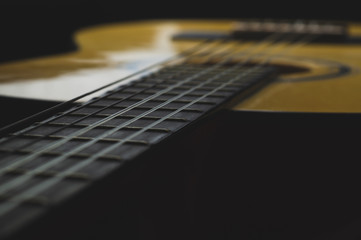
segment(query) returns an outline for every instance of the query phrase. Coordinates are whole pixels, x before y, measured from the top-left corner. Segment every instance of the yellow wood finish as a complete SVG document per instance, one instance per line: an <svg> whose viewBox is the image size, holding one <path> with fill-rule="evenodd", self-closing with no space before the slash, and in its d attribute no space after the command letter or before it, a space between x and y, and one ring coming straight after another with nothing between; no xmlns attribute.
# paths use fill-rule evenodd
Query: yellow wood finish
<svg viewBox="0 0 361 240"><path fill-rule="evenodd" d="M186 30L218 31L229 32L234 21L230 20L215 21L195 20L184 20L172 21L148 21L113 24L93 27L77 32L74 36L79 48L76 52L53 56L14 62L0 65L0 94L9 96L57 100L66 100L128 75L149 65L165 59L197 44L195 41L172 41L171 36L179 31ZM282 75L277 80L247 99L238 104L234 109L241 110L287 111L298 112L361 112L361 77L359 69L361 68L361 46L356 44L352 45L312 44L300 46L291 50L284 56L276 58L272 61L288 65L305 67L309 70L303 73ZM322 79L317 77L337 70L339 64L348 67L351 71L346 75ZM356 24L350 24L350 34L361 35L361 27ZM307 78L313 76L312 80Z"/></svg>

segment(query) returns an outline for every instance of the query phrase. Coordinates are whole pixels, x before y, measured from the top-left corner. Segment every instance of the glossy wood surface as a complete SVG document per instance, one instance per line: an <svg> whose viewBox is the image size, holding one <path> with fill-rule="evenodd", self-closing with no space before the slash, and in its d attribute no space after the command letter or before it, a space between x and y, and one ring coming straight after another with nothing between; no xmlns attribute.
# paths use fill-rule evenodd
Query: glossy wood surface
<svg viewBox="0 0 361 240"><path fill-rule="evenodd" d="M79 47L78 51L71 53L13 62L0 65L0 94L6 96L54 100L67 100L123 77L170 57L197 44L197 41L174 41L170 38L176 33L187 30L221 32L228 33L232 28L234 20L179 20L145 21L103 25L93 27L81 30L73 36ZM300 67L309 69L308 71L299 73L281 75L277 80L233 108L239 110L276 111L309 112L361 112L361 77L359 69L361 68L361 46L356 44L307 44L292 49L284 55L273 59L275 63ZM350 24L350 35L361 35L361 27L356 24ZM339 73L340 69L347 69L347 72Z"/></svg>

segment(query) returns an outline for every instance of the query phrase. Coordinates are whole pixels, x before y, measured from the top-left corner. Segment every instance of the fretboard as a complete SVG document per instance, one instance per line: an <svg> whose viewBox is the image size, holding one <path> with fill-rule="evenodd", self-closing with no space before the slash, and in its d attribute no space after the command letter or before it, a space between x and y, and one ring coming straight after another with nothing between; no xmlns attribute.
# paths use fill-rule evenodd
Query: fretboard
<svg viewBox="0 0 361 240"><path fill-rule="evenodd" d="M62 203L81 190L131 161L136 161L138 156L157 144L196 121L213 112L235 97L247 92L260 85L268 78L273 69L264 67L246 67L233 64L219 66L185 63L163 68L157 72L140 78L127 85L116 88L96 98L55 115L43 121L34 123L22 130L9 134L0 141L0 233L5 235L14 231L54 205Z"/></svg>

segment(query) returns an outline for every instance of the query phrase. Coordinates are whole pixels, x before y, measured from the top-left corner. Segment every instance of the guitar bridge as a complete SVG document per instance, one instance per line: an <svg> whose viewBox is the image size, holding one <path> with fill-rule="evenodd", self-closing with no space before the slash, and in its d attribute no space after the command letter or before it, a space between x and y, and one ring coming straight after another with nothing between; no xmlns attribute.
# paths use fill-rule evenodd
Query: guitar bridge
<svg viewBox="0 0 361 240"><path fill-rule="evenodd" d="M261 41L271 36L279 36L278 41L289 41L290 38L295 39L310 38L311 42L324 43L345 43L354 42L355 40L349 36L347 23L341 22L317 21L265 20L244 20L240 21L236 21L228 32L224 32L195 31L186 31L178 33L173 36L173 40L214 40L223 39L253 41ZM360 42L358 38L356 42Z"/></svg>
<svg viewBox="0 0 361 240"><path fill-rule="evenodd" d="M309 37L313 39L313 42L328 42L332 43L339 42L346 42L348 35L346 23L342 22L310 21L294 21L296 22L277 20L248 20L246 21L239 21L234 24L231 33L232 38L246 40L261 40L275 34L284 36L285 41L290 35L298 39L304 37Z"/></svg>

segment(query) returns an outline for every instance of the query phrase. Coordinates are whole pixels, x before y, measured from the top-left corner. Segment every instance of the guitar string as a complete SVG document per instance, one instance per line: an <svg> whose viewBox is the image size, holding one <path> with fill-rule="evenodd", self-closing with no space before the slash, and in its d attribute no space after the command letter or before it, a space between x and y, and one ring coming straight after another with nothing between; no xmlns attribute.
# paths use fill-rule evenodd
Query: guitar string
<svg viewBox="0 0 361 240"><path fill-rule="evenodd" d="M18 185L22 183L23 181L27 181L26 180L25 178L17 178L13 180L14 181L9 182L6 184L2 186L1 187L1 192L5 192L6 190L11 189L14 185ZM55 158L54 160L46 164L41 166L40 168L42 167L45 168L49 167L49 165L50 163L55 164ZM34 169L34 171L38 171L40 170L39 168L35 168L37 169ZM17 162L20 163L20 161ZM30 176L32 175L27 175Z"/></svg>
<svg viewBox="0 0 361 240"><path fill-rule="evenodd" d="M120 99L122 100L117 101L109 106L107 106L99 110L73 122L69 124L70 126L82 120L94 115L99 112L104 110L108 108L112 105L114 105L124 101L124 99ZM20 162L19 161L15 161L14 163L9 166L7 166L5 170L5 168L0 169L0 173L2 173L9 170L9 169L13 168L22 163L24 163L24 161ZM65 113L58 117L66 116L65 115L67 114L78 110L90 104L86 103L81 106L76 108L77 109L72 109ZM54 134L59 131L69 126L64 126L64 127L57 129L54 131L50 133L43 137L45 137ZM99 125L106 121L108 119L103 119L94 123L95 124L99 124ZM43 126L44 124L56 120L56 118L52 118L51 121L46 121L41 123ZM21 148L23 148L31 145L35 143L29 143L29 144L21 146ZM132 105L127 108L128 109L132 110L131 109L137 106L137 105L134 106ZM142 91L135 93L134 95L141 93ZM107 118L112 119L113 116L110 116ZM96 102L98 100L95 100L90 103ZM211 49L213 49L218 47L216 46ZM118 113L116 113L112 115L116 115ZM75 131L74 133L75 135L77 133ZM132 94L129 98L133 96ZM36 126L34 128L38 127L40 126ZM207 49L204 51L208 51ZM112 93L108 94L111 95ZM77 134L77 135L81 135L79 134Z"/></svg>
<svg viewBox="0 0 361 240"><path fill-rule="evenodd" d="M71 140L73 137L78 136L84 133L88 130L90 130L116 117L121 114L125 113L130 110L142 104L147 101L148 101L148 99L144 99L144 100L139 103L139 102L130 106L119 112L113 114L109 116L108 117L96 122L88 127L75 132L63 139L62 138L63 142L58 141L52 145L50 147L50 144L43 147L44 150L41 149L36 152L36 156L41 154L44 151L49 151L49 148L55 148L59 146L63 143L67 142L67 140ZM2 169L0 169L0 174L10 170L18 166L19 165L31 160L29 154L28 158L20 159L14 162L10 165ZM179 85L183 84L183 82L181 82L175 86L174 85L169 88L165 89L164 92L165 92L174 88L178 86ZM162 94L163 94L163 92L159 94L155 94L149 97L150 100ZM0 188L0 193L1 191L1 186ZM256 44L259 45L261 44ZM228 49L224 50L225 51ZM56 132L59 130L55 131Z"/></svg>
<svg viewBox="0 0 361 240"><path fill-rule="evenodd" d="M81 121L83 119L84 119L90 115L87 116L83 116L85 117L81 118L82 119L78 121ZM58 129L54 132L59 131L59 129ZM100 111L104 110L102 109L98 110ZM295 28L297 24L297 23L296 21ZM60 117L64 116L62 115L60 116L58 117ZM115 103L111 105L117 104ZM53 120L55 119L50 119ZM109 107L108 105L107 107ZM105 106L104 108L106 108ZM89 114L91 115L93 114ZM37 127L36 125L35 127ZM65 126L64 128L66 128ZM49 133L48 135L50 135ZM186 52L186 51L185 50L185 52ZM120 99L120 101L121 101L121 100ZM83 106L82 105L82 107L83 107ZM80 106L80 108L81 108L81 107ZM77 110L77 109L76 108L76 110ZM75 111L75 110L74 109L74 111ZM97 112L98 112L98 111L97 110ZM94 114L95 114L95 113L94 112ZM73 124L73 123L72 122L72 124ZM62 129L62 128L61 127L61 129ZM0 139L0 141L1 141L1 140Z"/></svg>
<svg viewBox="0 0 361 240"><path fill-rule="evenodd" d="M46 182L41 185L38 185L28 191L21 196L21 198L19 195L19 200L23 199L27 199L33 197L39 193L45 190L60 181L61 181L61 177L65 177L69 172L73 172L73 170L84 167L84 164L80 164L83 166L79 166L73 167L70 171L69 168L66 172L60 173L62 174L58 178L54 178L50 179ZM218 89L222 89L223 87L228 85L235 81L239 77L236 77L236 78L228 82L223 84L216 89L206 95L212 94L212 92L216 92ZM120 146L120 144L117 146L111 147L112 149L108 148L103 150L99 155L103 154L119 146ZM198 98L200 99L195 99L192 103L186 104L188 105L183 107L185 108L191 105L195 102L196 102L205 97L206 96L202 97ZM149 128L157 124L163 120L160 120L148 126ZM175 112L163 117L165 119L174 114L177 113ZM251 71L257 69L255 68L260 68L260 66L256 67L248 70ZM99 156L93 156L93 160ZM182 110L183 109L179 109L177 112L178 112ZM129 138L133 137L134 136L130 136ZM12 204L16 205L15 203Z"/></svg>
<svg viewBox="0 0 361 240"><path fill-rule="evenodd" d="M129 137L129 138L130 139L132 136ZM213 92L216 91L215 89ZM180 109L178 112L181 111ZM259 68L259 67L260 66L256 67ZM205 97L204 95L203 99ZM154 122L153 126L155 124ZM219 89L218 87L217 89ZM174 112L173 114L175 114ZM166 116L165 118L167 118ZM144 129L143 131L145 131ZM198 101L199 101L199 100L198 99ZM139 134L139 133L138 132L138 134Z"/></svg>
<svg viewBox="0 0 361 240"><path fill-rule="evenodd" d="M37 168L36 170L38 170ZM7 186L9 186L8 184ZM25 175L24 174L24 176L25 176ZM28 174L28 176L29 176L29 175Z"/></svg>
<svg viewBox="0 0 361 240"><path fill-rule="evenodd" d="M65 172L61 173L61 176L59 176L52 181L48 181L48 184L39 185L32 188L22 194L19 196L15 197L23 200L24 196L28 198L30 197L34 197L34 193L36 194L46 189L51 185L55 184L55 182L60 181L62 176L63 177L70 172L75 172L73 171L69 171L69 169ZM169 114L166 116L143 129L142 132L143 132L159 123L165 119L166 119L175 114L181 111L187 107L190 106L196 102L217 91L225 86L230 84L236 80L236 79L245 75L247 73L243 73L245 74L240 75L227 83L222 84L222 85L215 89L211 92L195 100L183 107L174 112ZM120 143L113 146L103 150L101 153L103 154L110 151L116 147L119 147L122 143ZM140 134L140 132L136 132L138 133L133 134L123 141L123 143L134 137ZM249 71L253 71L261 67L261 65L257 65L257 66L250 69ZM77 165L71 168L73 170L80 167L84 167L85 162L84 164L83 162L83 166ZM99 154L92 157L94 158L93 160L100 156ZM265 61L262 65L262 66L268 62L270 61ZM269 60L273 57L271 56L270 55ZM33 194L29 194L29 193L33 193Z"/></svg>
<svg viewBox="0 0 361 240"><path fill-rule="evenodd" d="M71 99L65 103L73 103L85 97L94 93L102 90L109 87L125 81L152 69L152 68L164 66L166 64L179 58L187 56L191 57L192 55L197 54L197 51L208 51L203 49L209 47L209 46L204 45L208 43L213 44L209 40L205 40L195 46L165 60L159 63L154 64L126 77L116 81L92 91L78 97ZM66 114L73 112L83 107L91 104L98 100L94 98L81 105L77 107L74 107L66 111L61 115L57 115L43 121L39 124L45 124L51 121L53 121L61 117ZM0 143L2 143L12 139L13 138L25 133L39 126L37 125L32 125L16 132L9 136L0 139ZM104 97L113 93L106 93L101 96ZM64 104L60 104L54 107L57 107Z"/></svg>
<svg viewBox="0 0 361 240"><path fill-rule="evenodd" d="M47 138L66 128L84 120L108 108L120 103L125 100L129 99L138 94L150 89L155 85L160 84L158 82L149 87L145 88L126 97L113 102L113 103L78 119L72 122L67 125L57 128L57 129L39 137L34 141L29 142L17 147L17 149L23 149L31 146L42 140ZM67 111L38 123L25 129L14 134L3 141L9 141L21 135L26 136L26 132L28 132L41 126L43 126L50 122L55 121L60 118L72 113L73 112L83 108L99 100L98 98L105 98L113 94L113 91L102 95L95 99L92 99L85 103L77 107L72 108ZM210 40L206 40L192 49L196 49L193 51L187 50L184 52L192 52L188 54L180 53L180 55L189 55L188 58L192 58L194 54L197 55L202 54L202 51L207 52L209 48L214 49L221 48L217 46L202 46L203 44L207 44ZM20 159L16 159L12 164L0 169L0 175L5 172L12 169L25 161L19 162ZM3 154L3 158L10 155L14 152L16 152L16 149L12 150L8 150ZM166 63L161 63L158 65L163 65ZM164 80L160 82L164 82L168 79L164 79ZM177 74L182 72L183 71L178 71ZM171 58L175 60L175 57ZM214 44L215 43L209 43Z"/></svg>
<svg viewBox="0 0 361 240"><path fill-rule="evenodd" d="M141 118L146 115L155 111L156 110L161 108L171 102L195 90L212 81L221 77L221 76L230 72L234 69L238 68L251 60L247 59L246 61L241 64L236 64L231 68L230 68L200 84L182 93L177 96L172 98L161 104L142 114L133 121ZM119 130L125 126L130 124L125 123L112 130L107 131L102 135L91 141L96 142L101 139ZM91 143L87 143L77 148L66 154L67 156L64 155L58 158L65 158L74 154L91 145ZM174 115L192 104L199 101L200 99L204 98L212 93L205 94L205 95L182 107L170 114L170 115ZM130 139L151 128L149 124L148 126L132 135L127 137L123 142L129 141ZM258 65L250 70L252 71L258 68L263 65L267 64L267 61L265 61L264 64ZM150 125L154 126L162 121L161 119ZM211 91L213 93L223 87L219 87ZM239 78L245 75L245 73L237 76ZM167 119L166 115L163 119ZM122 143L119 143L119 147L120 145ZM273 59L273 54L272 57Z"/></svg>
<svg viewBox="0 0 361 240"><path fill-rule="evenodd" d="M4 185L0 187L2 188L1 192L4 192L9 189L13 187L8 187L12 185L12 186L20 184L22 181L21 182L20 178L16 178L16 179L13 180L15 181L8 182ZM18 161L17 164L21 163L21 161ZM13 163L12 168L14 165ZM4 168L3 170L5 170ZM36 170L38 170L37 168ZM23 178L22 180L24 180ZM16 184L17 183L19 184Z"/></svg>

